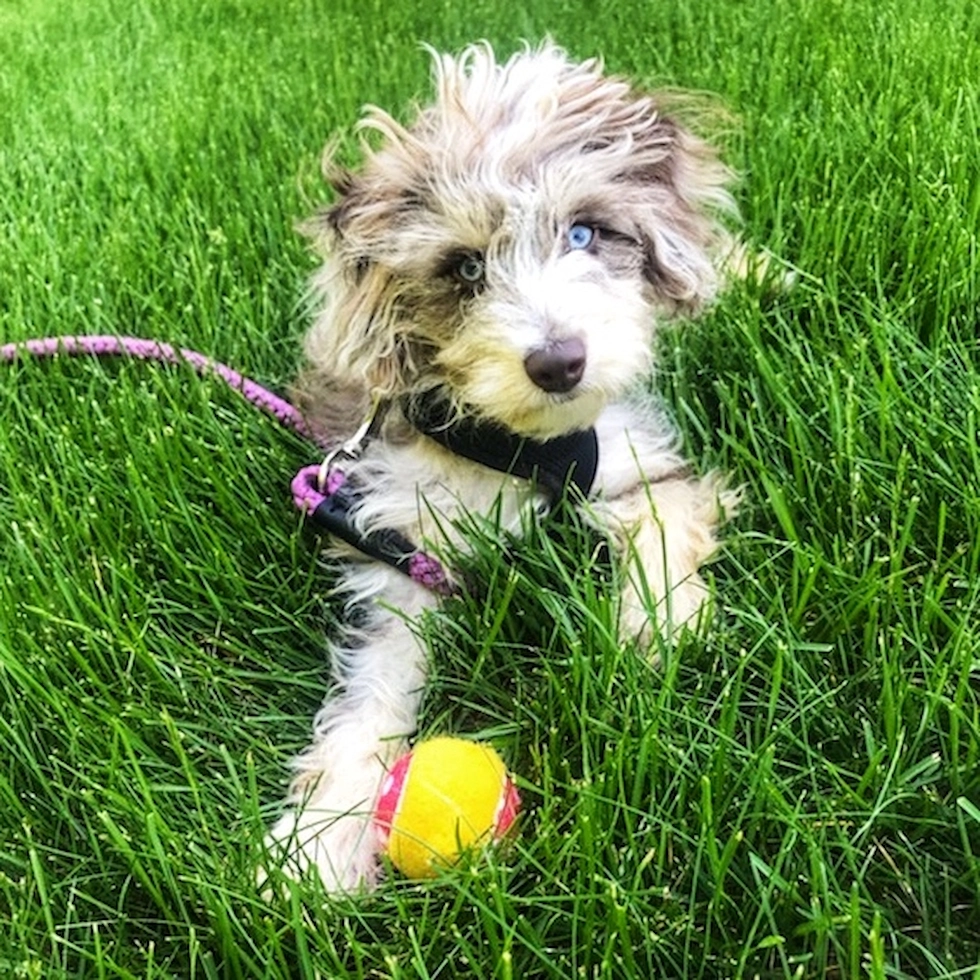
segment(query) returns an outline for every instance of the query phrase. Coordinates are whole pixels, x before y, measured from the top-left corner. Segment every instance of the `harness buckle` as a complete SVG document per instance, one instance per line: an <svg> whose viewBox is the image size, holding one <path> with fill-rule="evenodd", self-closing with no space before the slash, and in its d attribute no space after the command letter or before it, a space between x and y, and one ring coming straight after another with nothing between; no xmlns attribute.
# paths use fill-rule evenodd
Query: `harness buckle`
<svg viewBox="0 0 980 980"><path fill-rule="evenodd" d="M343 460L354 461L360 457L369 443L379 431L390 405L388 400L376 395L372 399L371 409L366 419L353 435L326 455L319 467L317 475L317 488L323 493L336 464Z"/></svg>

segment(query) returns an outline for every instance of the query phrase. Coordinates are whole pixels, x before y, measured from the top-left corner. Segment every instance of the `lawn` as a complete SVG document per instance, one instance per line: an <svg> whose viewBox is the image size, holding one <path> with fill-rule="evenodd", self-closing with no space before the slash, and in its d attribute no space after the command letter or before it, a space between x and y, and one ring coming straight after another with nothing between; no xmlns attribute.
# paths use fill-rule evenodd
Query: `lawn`
<svg viewBox="0 0 980 980"><path fill-rule="evenodd" d="M726 156L741 175L743 235L795 269L796 288L778 295L739 286L699 321L663 334L655 388L679 423L689 455L746 487L746 503L711 570L718 614L703 635L685 637L656 670L616 641L602 571L584 568L592 543L573 527L561 540L534 532L511 564L500 563L491 534L473 529L481 597L454 601L424 622L434 681L424 706L423 732L459 732L492 740L517 775L526 810L514 845L423 886L394 878L369 897L329 900L314 881L265 902L254 885L261 842L328 679L323 640L341 612L330 600L330 576L288 502L289 478L317 452L215 380L181 367L71 359L0 366L0 977L506 978L980 977L980 176L980 6L973 0L738 0L617 3L531 0L518 11L490 0L390 3L373 0L7 0L0 5L0 342L67 333L134 333L203 351L282 391L297 367L304 281L314 267L294 224L325 198L318 158L328 135L342 133L341 156L357 160L352 126L364 102L404 108L427 93L428 64L419 42L450 49L486 36L503 52L549 33L576 55L604 54L608 67L644 83L716 92L727 109Z"/></svg>

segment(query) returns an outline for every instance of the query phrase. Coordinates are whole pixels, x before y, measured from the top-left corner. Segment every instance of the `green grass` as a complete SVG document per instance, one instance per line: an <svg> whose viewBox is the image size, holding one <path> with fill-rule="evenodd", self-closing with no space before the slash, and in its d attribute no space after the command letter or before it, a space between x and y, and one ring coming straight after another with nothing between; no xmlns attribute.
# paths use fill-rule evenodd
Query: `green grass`
<svg viewBox="0 0 980 980"><path fill-rule="evenodd" d="M322 197L317 157L328 134L349 130L362 102L403 107L426 92L427 63L416 42L451 48L486 35L504 50L549 32L577 55L603 52L610 67L644 80L718 92L738 122L728 140L748 239L785 257L798 271L798 288L777 298L736 290L702 321L664 337L659 385L696 461L730 470L749 501L712 572L720 609L710 630L666 655L659 673L617 643L602 574L568 573L593 547L585 534L531 540L513 566L496 562L493 535L475 528L482 596L452 603L423 624L434 667L422 727L491 737L518 774L526 811L514 847L426 886L393 880L367 900L326 901L314 883L266 904L253 887L257 852L327 679L322 640L335 621L327 575L287 503L287 480L313 451L217 384L183 369L73 361L0 366L0 977L980 977L980 353L979 8L973 0L784 0L594 4L533 0L517 12L490 0L409 5L360 0L226 0L222 3L13 0L0 8L0 341L71 332L130 332L202 349L268 383L282 387L296 367L303 280L313 266L292 226Z"/></svg>

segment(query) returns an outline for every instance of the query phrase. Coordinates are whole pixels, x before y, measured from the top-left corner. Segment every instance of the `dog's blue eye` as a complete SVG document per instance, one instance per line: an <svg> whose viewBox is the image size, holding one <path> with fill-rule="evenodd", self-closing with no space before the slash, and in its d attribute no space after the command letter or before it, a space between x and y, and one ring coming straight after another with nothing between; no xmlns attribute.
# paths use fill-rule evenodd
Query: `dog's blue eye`
<svg viewBox="0 0 980 980"><path fill-rule="evenodd" d="M589 225L581 224L574 224L569 229L566 236L566 240L569 247L574 250L580 250L588 248L592 243L595 237L595 229Z"/></svg>
<svg viewBox="0 0 980 980"><path fill-rule="evenodd" d="M485 273L485 262L482 256L478 255L468 255L461 258L455 269L456 274L461 281L468 285L477 285L483 281Z"/></svg>

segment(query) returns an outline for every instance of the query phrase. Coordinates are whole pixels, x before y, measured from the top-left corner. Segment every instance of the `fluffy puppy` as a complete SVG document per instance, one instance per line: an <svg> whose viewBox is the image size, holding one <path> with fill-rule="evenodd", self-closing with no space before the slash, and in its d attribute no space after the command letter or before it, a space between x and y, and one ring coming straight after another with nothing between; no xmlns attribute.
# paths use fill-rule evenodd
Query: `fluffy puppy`
<svg viewBox="0 0 980 980"><path fill-rule="evenodd" d="M577 433L594 433L599 457L587 494L572 494L589 519L609 536L622 568L621 627L625 637L648 641L696 621L707 596L697 570L716 548L715 526L736 501L716 476L693 477L663 416L629 395L650 375L654 330L667 319L694 314L715 296L731 241L718 217L732 213L728 172L712 148L661 108L663 100L604 74L598 60L576 63L548 42L499 64L487 45L472 46L457 57L433 54L436 97L407 127L373 107L361 124L375 135L362 167L355 174L328 168L336 201L307 225L324 262L313 283L318 312L308 336L304 407L313 426L336 437L346 435L373 403L386 407L360 457L342 461L348 483L361 489L348 519L362 533L385 527L436 553L448 542L466 547L454 528L462 514L493 513L506 526L519 529L523 510L550 502L539 482L455 453L418 420L417 402L438 395L447 427L460 423L546 447ZM411 620L439 601L439 594L389 566L336 542L330 551L340 562L341 592L359 611L332 650L335 685L314 720L312 744L298 757L286 809L269 836L270 857L296 876L314 868L330 890L347 891L375 883L378 846L369 819L385 768L414 732L427 661Z"/></svg>

